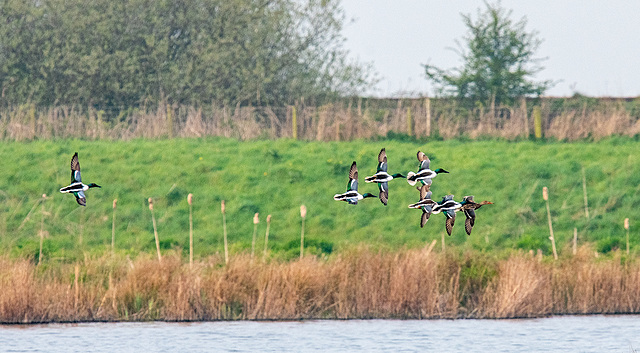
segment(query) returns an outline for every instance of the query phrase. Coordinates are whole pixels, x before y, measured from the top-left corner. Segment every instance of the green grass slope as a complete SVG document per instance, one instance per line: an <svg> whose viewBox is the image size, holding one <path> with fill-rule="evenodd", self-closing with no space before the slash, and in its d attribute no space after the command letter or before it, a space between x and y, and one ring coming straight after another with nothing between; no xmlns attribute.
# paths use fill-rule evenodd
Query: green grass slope
<svg viewBox="0 0 640 353"><path fill-rule="evenodd" d="M118 199L116 222L116 250L134 256L142 252L152 254L156 251L147 197L153 197L162 249L179 249L188 254L188 193L194 193L194 243L196 258L223 252L220 200L226 200L228 232L231 252L250 251L253 231L252 215L260 213L257 248L262 251L267 213L272 215L269 244L275 256L294 257L298 253L301 222L299 207L302 203L309 209L305 225L305 237L311 253L338 251L352 244L364 243L391 248L420 246L434 239L439 240L444 230L444 216L435 214L423 229L419 228L420 212L406 207L419 199L418 191L404 180L391 181L389 203L385 208L378 199L366 199L356 206L334 201L332 195L346 191L348 167L354 159L359 166L360 192L377 193L377 185L364 182L364 177L375 173L379 148L386 147L390 173L405 173L418 170L417 151L422 150L430 157L432 170L439 167L451 172L437 176L432 186L434 200L451 193L459 201L465 195L475 195L476 201L489 200L495 203L478 210L476 224L471 237L464 233L464 215L459 214L453 235L446 239L447 245L483 251L517 248L550 250L546 212L541 190L543 186L549 187L553 225L560 251L567 251L576 226L580 243L591 242L602 252L625 247L624 217L632 218L631 249L640 242L634 228L640 199L640 143L632 139L614 138L596 143L552 143L454 140L423 143L393 141L307 142L288 140L239 142L230 138L138 140L122 142L69 140L22 143L3 143L0 149L0 249L15 256L38 256L40 227L45 229L44 257L71 260L89 253L101 253L111 250L112 199ZM72 195L58 193L58 188L68 185L70 178L69 160L75 151L79 152L83 181L97 183L103 187L87 191L87 207L78 207ZM590 219L585 219L582 179L583 166L587 183ZM43 193L48 195L43 208L37 204Z"/></svg>

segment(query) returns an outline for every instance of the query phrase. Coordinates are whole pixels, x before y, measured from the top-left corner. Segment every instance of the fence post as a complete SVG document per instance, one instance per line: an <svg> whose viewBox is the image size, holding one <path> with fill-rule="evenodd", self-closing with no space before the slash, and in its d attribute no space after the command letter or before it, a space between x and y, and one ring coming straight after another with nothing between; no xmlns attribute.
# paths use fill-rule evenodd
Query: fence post
<svg viewBox="0 0 640 353"><path fill-rule="evenodd" d="M426 121L426 136L430 138L431 132L431 105L430 98L428 97L426 98L425 99Z"/></svg>
<svg viewBox="0 0 640 353"><path fill-rule="evenodd" d="M294 106L292 106L292 137L297 140L297 128L298 130L297 121L297 114L296 107Z"/></svg>
<svg viewBox="0 0 640 353"><path fill-rule="evenodd" d="M536 106L533 109L534 126L534 130L535 138L537 139L541 139L542 137L542 119L541 114L540 107Z"/></svg>

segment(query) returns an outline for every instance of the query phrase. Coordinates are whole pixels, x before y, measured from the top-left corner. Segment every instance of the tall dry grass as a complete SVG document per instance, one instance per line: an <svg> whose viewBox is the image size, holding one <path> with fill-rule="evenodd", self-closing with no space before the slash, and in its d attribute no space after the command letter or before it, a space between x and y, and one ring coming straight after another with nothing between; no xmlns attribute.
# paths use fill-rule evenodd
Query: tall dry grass
<svg viewBox="0 0 640 353"><path fill-rule="evenodd" d="M317 106L300 105L285 107L180 106L163 103L155 107L135 108L119 114L115 110L109 113L91 108L68 107L37 108L32 105L0 108L0 139L21 141L35 139L72 138L95 139L114 139L223 136L241 139L270 138L294 138L294 122L297 139L322 141L364 139L396 133L418 137L437 136L447 139L463 136L474 138L485 136L513 139L529 137L534 128L532 112L535 105L542 113L542 136L564 140L573 140L587 138L599 139L613 135L633 136L640 133L640 116L637 109L615 100L602 100L595 105L551 107L558 99L549 99L540 101L522 101L514 107L481 107L470 110L460 108L454 101L433 99L367 100L364 104L361 100Z"/></svg>
<svg viewBox="0 0 640 353"><path fill-rule="evenodd" d="M362 247L325 260L311 257L289 262L274 261L265 263L252 261L249 256L236 257L225 267L223 257L212 257L190 265L175 254L167 254L161 263L150 256L132 260L110 256L89 258L78 264L46 263L38 266L28 260L0 258L0 322L8 323L143 320L250 320L336 318L343 319L366 318L499 318L534 317L554 314L625 313L640 313L640 263L622 261L621 257L595 259L590 249L581 249L576 257L549 262L519 252L503 260L468 254L432 253L431 248L383 252Z"/></svg>

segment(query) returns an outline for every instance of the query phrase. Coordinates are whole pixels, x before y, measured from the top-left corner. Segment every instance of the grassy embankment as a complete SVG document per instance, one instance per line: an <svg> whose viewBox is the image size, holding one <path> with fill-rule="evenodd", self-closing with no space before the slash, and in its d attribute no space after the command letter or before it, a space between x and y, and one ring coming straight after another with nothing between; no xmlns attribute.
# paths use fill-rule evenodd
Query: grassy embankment
<svg viewBox="0 0 640 353"><path fill-rule="evenodd" d="M52 141L4 143L0 155L4 165L0 179L0 244L3 254L0 267L0 322L31 322L91 320L152 320L340 318L514 317L572 313L637 313L640 309L636 294L640 276L633 212L640 204L640 159L637 140L617 137L596 143L550 143L489 141L401 142L396 141L327 143L284 140L244 142L215 138L200 140L137 140L124 142ZM405 207L419 196L405 181L392 181L388 207L371 198L355 207L331 200L332 195L345 189L350 161L358 160L361 192L377 190L362 179L375 170L377 152L386 146L391 173L417 169L416 150L428 152L434 168L443 167L452 173L437 177L432 189L436 198L452 192L459 199L468 193L496 203L481 209L471 237L465 235L462 216L446 241L447 251L442 254L440 244L427 250L432 241L441 239L445 219L436 214L423 229L419 228L420 212ZM69 159L78 150L84 180L104 186L88 191L88 207L80 208L70 195L58 194L57 189L69 182ZM545 206L541 196L541 187L549 186L551 208L560 257L559 262L526 254L530 249L550 255ZM254 212L260 212L258 249L262 249L266 214L272 214L269 259L249 260ZM186 195L194 193L195 264L191 269L188 264L188 209ZM300 203L308 207L306 224L307 254L322 255L291 262L299 253ZM163 255L162 264L153 259L155 247L147 197L153 197ZM224 267L220 204L225 199L232 260ZM592 255L626 247L622 220L631 217L631 258L621 250L596 258ZM112 200L119 199L116 220L116 255L110 257ZM581 167L585 167L590 219L585 219ZM574 226L579 230L579 255L573 258L570 249ZM37 266L40 228L46 232L42 262ZM39 201L43 192L48 195L43 208Z"/></svg>
<svg viewBox="0 0 640 353"><path fill-rule="evenodd" d="M432 187L434 199L452 193L459 200L465 195L474 194L477 201L490 200L496 204L479 209L476 225L470 238L465 234L462 216L457 222L453 236L446 238L447 244L466 250L490 251L517 248L550 253L545 205L541 195L542 186L548 186L555 233L560 253L569 251L575 226L578 230L579 245L592 242L600 253L625 246L624 218L629 217L633 227L635 211L640 205L640 159L637 140L615 138L596 143L554 143L479 141L473 142L453 141L418 143L389 141L371 142L302 142L287 140L243 142L227 139L137 140L124 142L44 141L25 143L4 143L0 153L3 165L0 175L0 249L7 255L34 257L38 255L40 228L46 232L43 257L48 260L72 261L83 258L85 253L99 255L111 250L112 200L118 199L116 219L116 252L136 257L141 252L154 253L155 245L147 197L154 197L159 236L163 250L178 248L188 254L188 193L194 193L195 259L222 252L222 219L219 202L226 199L229 239L232 254L248 251L251 245L254 213L260 212L257 249L262 249L266 214L272 214L270 245L273 257L294 258L299 251L300 222L299 205L307 205L306 236L311 252L332 252L359 243L394 249L420 246L434 239L440 240L444 227L444 217L436 214L423 229L419 228L420 211L407 209L408 204L418 200L418 192L402 180L391 181L389 206L385 207L376 199L367 199L356 207L334 201L332 195L345 190L348 168L353 160L358 161L361 192L377 192L377 186L363 182L364 177L375 172L377 152L386 146L390 173L417 170L416 150L423 150L430 156L433 168L443 167L452 173L437 176ZM104 188L89 190L87 208L78 207L71 195L59 194L58 188L68 184L70 178L69 161L74 151L79 151L84 181L97 183ZM589 220L585 216L582 179L582 166L585 171L589 205ZM631 250L635 251L639 238L631 231ZM43 207L39 203L43 193L48 195Z"/></svg>

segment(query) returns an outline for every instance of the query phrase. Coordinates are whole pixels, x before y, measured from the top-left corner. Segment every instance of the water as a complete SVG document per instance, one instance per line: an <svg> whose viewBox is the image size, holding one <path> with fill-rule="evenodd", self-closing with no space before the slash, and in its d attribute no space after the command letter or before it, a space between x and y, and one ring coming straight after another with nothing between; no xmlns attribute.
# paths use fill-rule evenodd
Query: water
<svg viewBox="0 0 640 353"><path fill-rule="evenodd" d="M640 349L640 316L566 316L538 319L514 320L425 320L421 321L377 320L273 322L135 323L96 323L17 326L0 326L0 352L289 352L543 352L633 352Z"/></svg>

